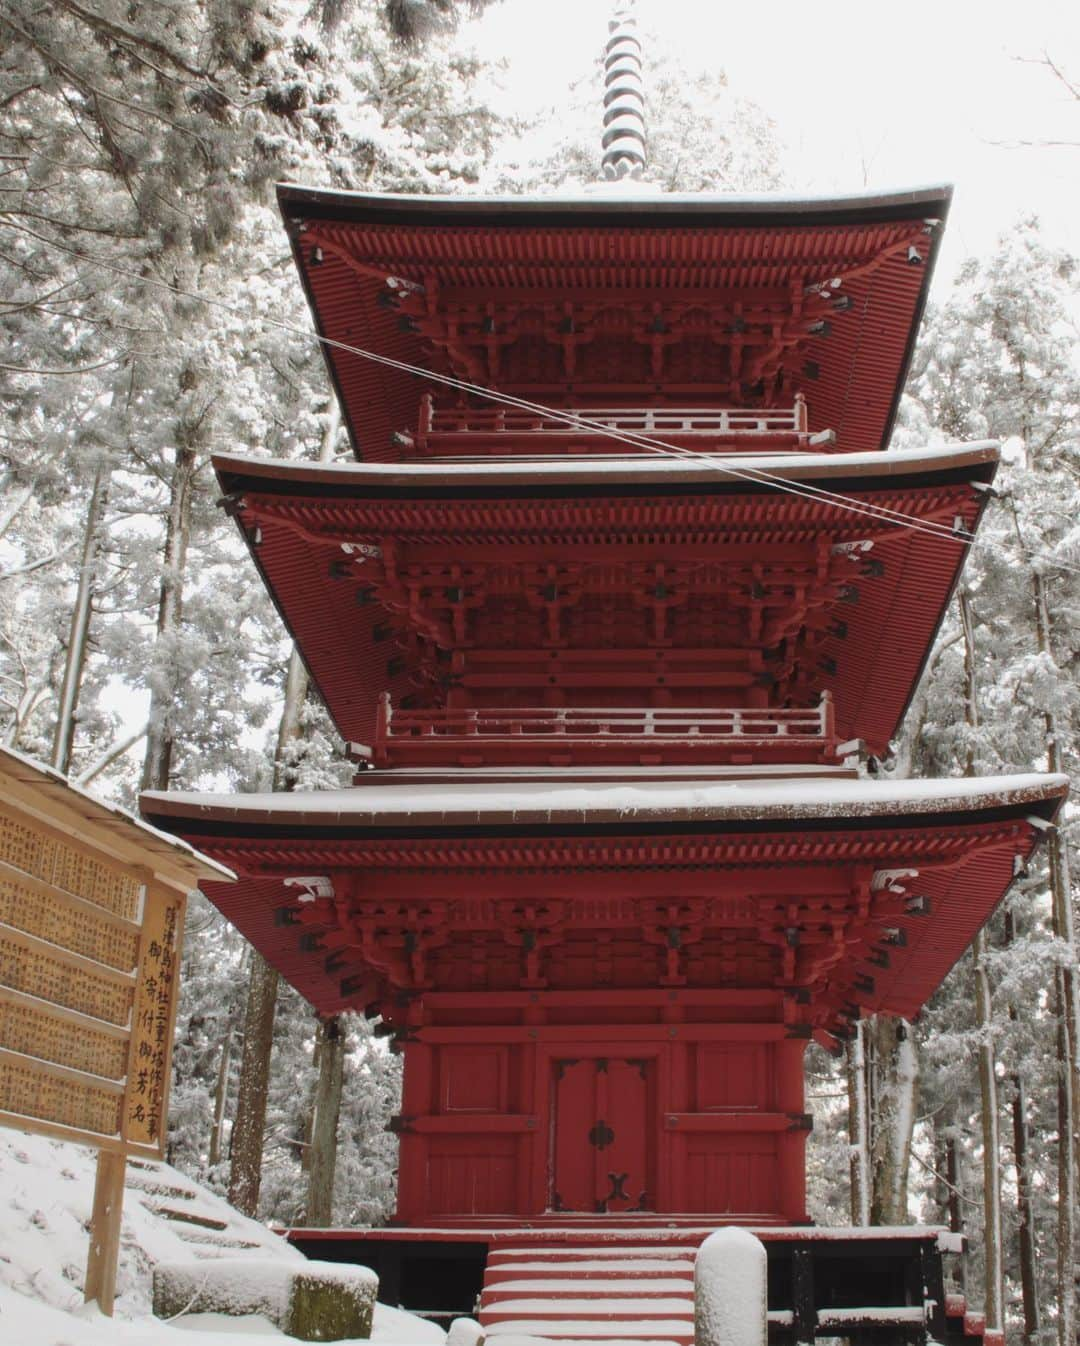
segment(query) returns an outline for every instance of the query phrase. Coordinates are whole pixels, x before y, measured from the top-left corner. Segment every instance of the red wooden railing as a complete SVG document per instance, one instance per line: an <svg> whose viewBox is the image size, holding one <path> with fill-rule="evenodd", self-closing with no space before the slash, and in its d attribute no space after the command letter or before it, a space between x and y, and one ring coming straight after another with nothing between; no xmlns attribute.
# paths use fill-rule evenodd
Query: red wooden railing
<svg viewBox="0 0 1080 1346"><path fill-rule="evenodd" d="M672 708L482 707L394 711L387 694L381 700L373 749L373 761L379 766L430 763L502 761L523 764L556 756L578 761L633 761L644 757L663 761L758 760L799 762L835 760L836 744L832 698L826 693L817 707L806 709L702 709Z"/></svg>
<svg viewBox="0 0 1080 1346"><path fill-rule="evenodd" d="M422 454L505 453L507 440L512 436L524 447L541 453L570 447L589 452L635 452L635 446L614 437L623 433L706 447L710 441L743 448L768 447L788 448L827 447L836 438L830 431L809 435L806 401L800 393L791 408L611 407L586 407L534 412L510 407L437 407L430 393L422 398L416 435L399 437ZM574 423L575 416L588 424Z"/></svg>

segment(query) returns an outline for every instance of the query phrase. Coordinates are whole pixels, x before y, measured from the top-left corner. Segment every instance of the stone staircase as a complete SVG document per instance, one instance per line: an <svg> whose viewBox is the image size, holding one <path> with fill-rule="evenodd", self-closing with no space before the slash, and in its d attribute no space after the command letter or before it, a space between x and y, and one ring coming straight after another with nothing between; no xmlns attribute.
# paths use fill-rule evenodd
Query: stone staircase
<svg viewBox="0 0 1080 1346"><path fill-rule="evenodd" d="M491 1240L478 1317L491 1346L694 1346L694 1262L704 1231L697 1229L624 1229L618 1232L584 1228L547 1238L519 1235ZM870 1346L927 1341L931 1305L892 1303L871 1307L834 1307L823 1303L805 1319L804 1336L791 1309L771 1309L768 1315L770 1341L782 1346L815 1337L844 1337ZM962 1296L948 1294L943 1308L946 1346L1005 1346L1000 1334L986 1332L984 1316L969 1311Z"/></svg>
<svg viewBox="0 0 1080 1346"><path fill-rule="evenodd" d="M238 1213L226 1202L166 1165L143 1159L128 1159L125 1181L125 1205L136 1200L149 1215L163 1222L171 1234L189 1247L191 1256L197 1258L234 1257L248 1253L258 1257L281 1256L282 1239Z"/></svg>
<svg viewBox="0 0 1080 1346"><path fill-rule="evenodd" d="M479 1320L495 1346L517 1346L540 1341L553 1341L562 1346L615 1346L692 1346L694 1330L693 1270L698 1238L658 1244L643 1236L640 1240L620 1239L616 1245L598 1238L562 1244L493 1243L488 1257Z"/></svg>

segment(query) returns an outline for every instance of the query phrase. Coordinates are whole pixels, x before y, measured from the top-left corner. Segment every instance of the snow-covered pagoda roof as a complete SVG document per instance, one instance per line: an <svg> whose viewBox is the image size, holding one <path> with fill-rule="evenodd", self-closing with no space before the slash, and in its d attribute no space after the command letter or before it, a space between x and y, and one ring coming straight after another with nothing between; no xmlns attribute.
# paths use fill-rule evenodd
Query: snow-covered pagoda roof
<svg viewBox="0 0 1080 1346"><path fill-rule="evenodd" d="M659 386L700 403L740 379L724 351L777 337L771 355L758 346L745 394L767 398L769 389L806 392L811 431L833 430L840 451L887 446L952 193L948 186L834 197L666 195L482 198L348 193L287 185L279 188L279 199L319 332L337 345L325 351L359 458L391 462L403 456L394 437L414 425L424 383L406 370L387 369L345 348L352 346L447 376L559 403L597 401L616 367L624 401ZM579 351L577 372L562 367L549 334L563 322L579 333L617 306L629 345L619 346L609 335ZM662 374L633 374L634 352L646 359L636 330L666 334ZM580 364L595 360L591 376Z"/></svg>
<svg viewBox="0 0 1080 1346"><path fill-rule="evenodd" d="M360 788L305 792L220 793L145 791L139 799L143 814L173 829L182 818L197 830L218 834L220 824L358 829L411 828L446 825L487 828L538 824L584 826L664 822L745 826L748 822L792 826L838 820L846 824L869 820L882 827L905 825L914 818L938 821L1021 809L1049 821L1069 789L1067 775L1030 774L997 777L887 780L855 777L702 781L562 782L549 777L539 781L501 780L497 783L408 786L373 784Z"/></svg>
<svg viewBox="0 0 1080 1346"><path fill-rule="evenodd" d="M858 1013L916 1014L985 922L1055 816L1069 785L1065 776L1025 776L897 782L865 779L587 782L517 781L424 786L372 785L352 790L239 795L147 792L141 802L145 815L231 864L242 876L237 886L209 885L210 898L281 973L323 1013L379 1002L392 1017L395 993L475 990L474 941L491 941L484 973L491 989L514 989L521 955L502 935L520 925L522 903L534 901L551 936L593 940L603 935L623 939L625 987L651 984L655 921L689 921L708 947L724 947L735 968L723 985L799 994L806 1026L839 1035ZM678 899L678 918L667 909L674 870L698 897ZM686 990L716 985L707 956ZM557 958L549 969L552 988L564 985ZM822 940L835 942L835 955L820 961Z"/></svg>
<svg viewBox="0 0 1080 1346"><path fill-rule="evenodd" d="M885 453L876 452L775 454L748 452L691 456L618 456L567 458L506 458L479 462L413 461L396 463L310 462L228 453L214 453L213 462L224 491L260 490L279 494L338 496L351 491L377 493L386 488L418 499L436 489L443 495L463 495L481 487L505 487L511 490L568 486L576 493L582 486L594 485L614 495L640 484L650 492L692 483L716 492L778 494L786 483L818 482L827 491L888 489L894 485L940 485L952 480L990 482L1000 457L1000 442L989 440Z"/></svg>
<svg viewBox="0 0 1080 1346"><path fill-rule="evenodd" d="M389 652L390 636L408 626L410 601L398 594L382 553L387 547L436 549L440 565L464 556L480 584L478 546L503 546L508 563L540 545L567 562L593 563L605 547L645 538L651 555L670 555L670 547L705 538L716 562L736 565L749 547L762 567L813 563L821 546L829 556L819 612L823 635L799 703L812 705L823 690L833 694L840 737L864 739L875 753L885 752L915 686L980 514L998 461L995 443L898 453L742 455L698 461L635 458L531 463L312 464L219 455L214 458L226 501L343 737L356 743L373 743L380 692L388 689L396 706L412 689L422 651Z"/></svg>
<svg viewBox="0 0 1080 1346"><path fill-rule="evenodd" d="M518 195L373 193L282 183L276 188L280 207L286 219L308 220L314 217L340 220L384 219L397 224L425 217L444 222L466 223L477 226L539 218L567 224L579 218L645 225L650 218L723 222L729 218L754 221L795 221L839 225L886 217L898 219L945 218L954 189L947 183L933 183L883 190L869 189L841 194L690 192L665 192L648 183L623 182L616 186L600 183L595 191L564 193L557 190Z"/></svg>

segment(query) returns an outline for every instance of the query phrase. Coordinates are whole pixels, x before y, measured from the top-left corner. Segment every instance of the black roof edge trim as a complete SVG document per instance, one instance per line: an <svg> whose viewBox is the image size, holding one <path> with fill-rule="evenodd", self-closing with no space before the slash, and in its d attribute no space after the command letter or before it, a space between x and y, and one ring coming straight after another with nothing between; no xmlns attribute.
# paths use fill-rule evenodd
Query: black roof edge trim
<svg viewBox="0 0 1080 1346"><path fill-rule="evenodd" d="M228 837L259 840L353 841L532 838L558 839L588 836L633 837L712 836L816 831L827 833L856 830L899 831L925 827L953 827L1022 820L1032 814L1052 822L1061 803L1060 795L1042 799L966 810L844 817L795 816L790 818L717 820L697 818L671 821L644 818L635 822L604 822L574 823L548 822L501 824L454 823L422 824L404 821L401 825L370 827L344 824L258 823L243 819L224 820L162 813L148 807L142 814L152 825L184 837Z"/></svg>
<svg viewBox="0 0 1080 1346"><path fill-rule="evenodd" d="M322 497L338 505L353 500L499 500L601 497L776 494L779 487L769 482L726 478L717 473L715 480L666 482L661 478L632 482L613 481L545 483L507 480L501 483L446 485L365 485L361 490L348 481L291 479L217 468L219 482L224 492L315 499ZM890 491L948 486L973 481L992 481L999 465L997 459L991 459L939 469L929 468L909 474L885 473L879 476L791 478L795 487L805 482L831 492Z"/></svg>
<svg viewBox="0 0 1080 1346"><path fill-rule="evenodd" d="M276 189L279 207L286 220L313 218L341 222L479 227L488 224L501 230L514 227L565 226L671 227L682 223L700 228L711 221L716 225L790 224L799 226L933 218L945 221L954 189L944 184L878 194L796 199L786 197L702 195L696 199L662 194L616 201L603 197L594 198L437 196L352 193L279 182Z"/></svg>

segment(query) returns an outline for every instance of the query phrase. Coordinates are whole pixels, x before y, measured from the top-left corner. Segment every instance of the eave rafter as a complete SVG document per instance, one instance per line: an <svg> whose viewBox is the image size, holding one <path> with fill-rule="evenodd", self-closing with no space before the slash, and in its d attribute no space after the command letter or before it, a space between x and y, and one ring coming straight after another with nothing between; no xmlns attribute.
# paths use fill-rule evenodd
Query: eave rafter
<svg viewBox="0 0 1080 1346"><path fill-rule="evenodd" d="M338 1003L377 1005L394 1025L400 1004L426 990L565 991L593 983L617 988L774 989L800 1003L800 1021L834 1041L844 1037L859 1014L886 1008L910 1013L911 982L943 973L954 954L943 953L931 914L973 900L992 871L1002 885L1029 853L1035 832L1029 822L1016 820L952 828L874 829L711 837L476 839L252 843L224 843L213 848L225 862L260 873L283 941L330 980ZM283 880L320 869L320 892L299 894ZM928 949L936 962L931 974L921 965Z"/></svg>
<svg viewBox="0 0 1080 1346"><path fill-rule="evenodd" d="M801 1020L835 1038L843 1036L875 991L873 968L888 968L891 949L906 946L909 923L925 914L929 905L894 878L895 870L876 871L867 865L833 866L819 892L775 891L775 880L763 888L745 873L738 894L671 898L620 896L522 899L516 896L418 898L412 902L377 895L348 871L333 874L334 896L288 902L277 911L281 923L302 928L301 945L346 984L379 1001L452 985L467 948L485 948L481 974L470 971L473 990L536 990L565 986L568 941L579 964L585 954L602 984L733 989L773 988L795 996L806 1007ZM934 863L906 872L923 880L946 875L955 862ZM628 944L639 951L631 960L613 950Z"/></svg>
<svg viewBox="0 0 1080 1346"><path fill-rule="evenodd" d="M589 277L589 267L574 267L554 286L500 287L491 275L484 284L449 283L431 263L412 265L366 257L350 232L327 222L303 225L304 247L309 258L333 256L367 289L377 283L376 305L396 312L399 331L417 335L427 347L433 370L483 386L560 388L581 392L610 386L612 361L620 364L622 383L697 385L740 402L770 407L816 376L816 364L805 359L808 341L826 337L854 306L849 286L868 280L898 256L922 262L933 221L911 221L893 226L870 255L825 262L810 256L785 264L786 282L766 287L749 279L751 272L719 263L708 274L713 284L673 283L669 275L662 287L634 285L627 274L616 287Z"/></svg>

